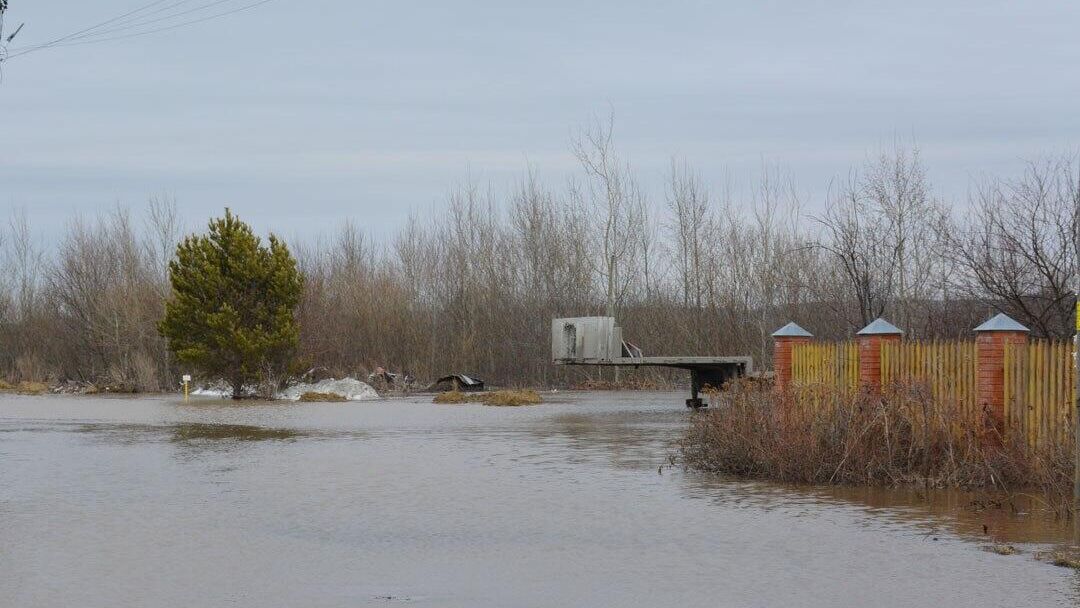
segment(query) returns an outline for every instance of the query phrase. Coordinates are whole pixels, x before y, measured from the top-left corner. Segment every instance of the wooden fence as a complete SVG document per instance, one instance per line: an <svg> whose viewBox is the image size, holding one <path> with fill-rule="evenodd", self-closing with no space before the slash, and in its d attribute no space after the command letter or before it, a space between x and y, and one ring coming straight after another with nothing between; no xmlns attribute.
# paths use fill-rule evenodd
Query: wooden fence
<svg viewBox="0 0 1080 608"><path fill-rule="evenodd" d="M881 351L881 385L885 386L900 382L918 383L924 385L938 402L957 404L966 415L973 415L977 409L977 359L975 342L957 341L899 341L883 343Z"/></svg>
<svg viewBox="0 0 1080 608"><path fill-rule="evenodd" d="M1073 348L1071 342L1038 340L1023 344L1006 345L1004 363L1005 419L1011 428L1019 430L1031 446L1044 445L1047 441L1059 443L1067 441L1071 423L1071 412L1075 397L1075 380Z"/></svg>
<svg viewBox="0 0 1080 608"><path fill-rule="evenodd" d="M1034 340L1024 344L1006 344L1004 360L1004 417L1007 427L1021 432L1031 446L1068 441L1071 425L1071 411L1075 396L1074 356L1071 342ZM897 341L881 343L880 382L883 387L900 382L914 382L923 384L938 402L957 403L967 415L978 415L982 408L979 398L977 347L975 341ZM858 347L854 342L827 343L793 344L791 384L800 395L814 398L807 401L820 404L823 393L838 390L846 394L857 392L860 383Z"/></svg>
<svg viewBox="0 0 1080 608"><path fill-rule="evenodd" d="M858 348L856 342L842 342L838 343L809 343L793 345L792 356L792 381L803 390L816 388L839 389L846 393L853 393L858 390L859 379Z"/></svg>

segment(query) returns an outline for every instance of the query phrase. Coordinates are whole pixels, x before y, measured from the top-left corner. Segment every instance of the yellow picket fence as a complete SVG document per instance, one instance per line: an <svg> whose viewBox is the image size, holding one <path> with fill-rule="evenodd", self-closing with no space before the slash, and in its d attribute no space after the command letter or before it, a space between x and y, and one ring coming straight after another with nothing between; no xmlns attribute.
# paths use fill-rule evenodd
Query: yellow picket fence
<svg viewBox="0 0 1080 608"><path fill-rule="evenodd" d="M1032 448L1049 442L1059 443L1067 441L1071 427L1071 412L1075 397L1075 370L1073 347L1070 342L1037 340L1021 345L1007 345L1004 360L1005 419L1011 428L1019 430Z"/></svg>
<svg viewBox="0 0 1080 608"><path fill-rule="evenodd" d="M858 348L856 342L841 342L839 343L809 343L793 345L792 356L792 383L801 391L819 389L840 390L847 393L853 393L858 390L859 376Z"/></svg>
<svg viewBox="0 0 1080 608"><path fill-rule="evenodd" d="M882 343L880 365L881 383L883 387L898 383L912 383L924 386L938 403L950 403L958 405L965 415L973 415L977 408L977 359L975 342L961 341L900 341Z"/></svg>
<svg viewBox="0 0 1080 608"><path fill-rule="evenodd" d="M1074 349L1070 342L1034 340L1024 345L1006 345L1003 384L1006 423L1008 428L1018 430L1031 447L1068 441L1071 431L1071 412L1075 397ZM884 388L902 382L923 385L938 403L956 403L966 415L981 416L982 405L978 402L978 355L975 341L900 341L883 343L880 362L881 384ZM859 356L856 342L795 344L792 350L792 386L812 406L829 402L822 398L831 392L855 393L859 387Z"/></svg>

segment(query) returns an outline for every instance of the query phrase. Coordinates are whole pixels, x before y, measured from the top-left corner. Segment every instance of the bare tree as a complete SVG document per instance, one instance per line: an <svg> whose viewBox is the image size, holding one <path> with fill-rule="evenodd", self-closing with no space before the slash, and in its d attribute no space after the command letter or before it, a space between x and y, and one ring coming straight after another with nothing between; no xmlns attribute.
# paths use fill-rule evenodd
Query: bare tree
<svg viewBox="0 0 1080 608"><path fill-rule="evenodd" d="M824 214L816 219L823 229L823 237L816 242L817 247L829 253L838 271L846 280L847 294L836 294L832 305L842 307L849 296L854 299L858 316L853 325L865 325L882 315L891 301L897 270L897 260L894 249L888 244L888 225L886 219L876 212L862 195L858 178L854 175L830 191Z"/></svg>
<svg viewBox="0 0 1080 608"><path fill-rule="evenodd" d="M893 258L895 293L893 317L903 326L913 328L915 319L925 303L938 295L932 291L941 284L932 280L943 256L942 243L935 228L944 212L940 205L932 198L931 187L917 146L906 147L896 140L891 150L882 153L866 167L860 185L867 200L871 205L870 212L881 216L884 220L884 238Z"/></svg>
<svg viewBox="0 0 1080 608"><path fill-rule="evenodd" d="M1039 335L1050 337L1067 337L1073 333L1072 317L1078 268L1077 255L1078 208L1080 196L1075 158L1066 157L1029 164L1023 176L1017 179L989 179L980 184L971 203L973 210L970 221L958 229L952 238L953 254L970 279L968 293L973 298L987 299L990 306L1004 310L1033 329Z"/></svg>
<svg viewBox="0 0 1080 608"><path fill-rule="evenodd" d="M504 196L491 186L466 181L427 213L413 214L399 232L381 240L350 221L328 236L292 243L307 287L300 307L301 351L310 366L334 375L364 376L379 365L427 379L452 371L472 373L494 384L554 384L581 381L590 372L551 365L548 343L551 317L615 312L628 337L653 354L749 354L766 366L771 352L770 331L793 319L823 338L841 338L882 314L920 336L956 336L991 308L1006 310L1041 335L1063 336L1071 333L1073 291L1076 286L1080 182L1075 156L1032 164L1020 179L985 179L972 198L971 212L950 219L934 196L917 152L899 146L871 160L830 189L822 215L808 218L791 173L766 163L745 192L736 189L731 179L709 185L685 162L672 162L663 207L653 208L613 144L611 120L582 131L573 147L584 173L565 188L550 187L530 167ZM8 380L81 380L143 390L169 385L177 375L156 329L165 296L165 269L182 226L174 200L158 196L141 217L122 208L94 217L73 219L54 246L42 247L24 212L14 214L0 237L0 374Z"/></svg>
<svg viewBox="0 0 1080 608"><path fill-rule="evenodd" d="M604 284L606 314L613 317L633 278L639 234L642 224L643 199L628 163L619 158L613 142L614 116L610 114L606 123L596 122L579 133L572 143L572 149L585 173L584 187L572 187L570 196L593 211L599 226L594 233L598 241L599 259L598 272Z"/></svg>
<svg viewBox="0 0 1080 608"><path fill-rule="evenodd" d="M706 240L710 235L713 221L710 205L708 187L686 162L679 163L672 158L667 186L667 205L669 220L666 224L668 240L671 244L672 258L680 288L682 305L701 309L703 302L704 267L706 255Z"/></svg>

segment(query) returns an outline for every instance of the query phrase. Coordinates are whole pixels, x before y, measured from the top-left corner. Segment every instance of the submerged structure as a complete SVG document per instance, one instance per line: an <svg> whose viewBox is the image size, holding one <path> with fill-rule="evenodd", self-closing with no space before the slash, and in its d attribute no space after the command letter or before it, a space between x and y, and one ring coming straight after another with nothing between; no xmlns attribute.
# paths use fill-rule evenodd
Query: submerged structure
<svg viewBox="0 0 1080 608"><path fill-rule="evenodd" d="M700 398L700 392L709 387L720 389L728 380L750 374L753 370L752 358L748 356L645 356L640 348L625 339L614 317L587 317L559 318L553 320L551 332L553 363L561 365L621 366L635 367L652 366L690 370L691 397L686 400L686 406L697 409L708 404Z"/></svg>

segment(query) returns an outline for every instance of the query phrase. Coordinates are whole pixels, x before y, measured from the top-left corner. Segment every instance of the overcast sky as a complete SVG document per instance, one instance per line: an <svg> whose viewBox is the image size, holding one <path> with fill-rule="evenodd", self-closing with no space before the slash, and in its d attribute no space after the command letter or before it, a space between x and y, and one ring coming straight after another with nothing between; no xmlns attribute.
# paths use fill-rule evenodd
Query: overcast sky
<svg viewBox="0 0 1080 608"><path fill-rule="evenodd" d="M329 231L346 217L382 235L394 230L411 210L429 211L466 175L505 191L530 162L543 179L559 185L575 167L567 145L573 129L614 107L618 142L655 198L663 197L662 178L672 154L687 158L710 182L719 183L728 171L744 182L764 160L788 167L813 206L819 203L827 183L898 137L917 139L939 195L961 202L972 178L984 172L1016 173L1024 160L1077 148L1080 132L1080 1L724 2L372 2L356 0L278 1L185 28L106 43L46 49L4 62L0 96L0 213L22 206L44 231L74 214L123 204L138 208L152 193L175 195L184 216L195 226L228 205L262 229L301 237ZM25 22L11 49L60 37L145 4L151 0L10 0L6 32Z"/></svg>

